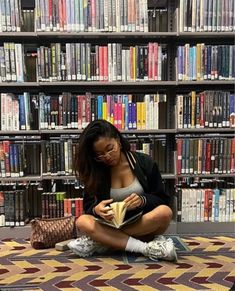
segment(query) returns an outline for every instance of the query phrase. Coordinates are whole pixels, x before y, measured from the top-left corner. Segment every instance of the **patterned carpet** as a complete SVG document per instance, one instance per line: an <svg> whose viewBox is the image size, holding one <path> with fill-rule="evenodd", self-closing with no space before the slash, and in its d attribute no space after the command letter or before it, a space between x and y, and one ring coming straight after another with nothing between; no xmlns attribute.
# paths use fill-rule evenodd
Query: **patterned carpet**
<svg viewBox="0 0 235 291"><path fill-rule="evenodd" d="M116 253L109 256L102 256L83 259L78 258L69 251L63 252L59 252L53 249L45 250L35 250L31 248L28 240L17 240L5 239L0 241L0 291L17 290L21 291L25 290L68 291L78 290L91 291L96 290L109 291L120 290L124 291L139 290L143 291L164 290L177 290L181 291L200 290L226 291L235 289L231 288L235 281L235 237L229 236L216 236L212 237L200 236L189 237L185 236L181 238L173 237L178 253L178 262L174 264L169 262L160 261L156 262L151 261L141 256L136 256L128 254Z"/></svg>

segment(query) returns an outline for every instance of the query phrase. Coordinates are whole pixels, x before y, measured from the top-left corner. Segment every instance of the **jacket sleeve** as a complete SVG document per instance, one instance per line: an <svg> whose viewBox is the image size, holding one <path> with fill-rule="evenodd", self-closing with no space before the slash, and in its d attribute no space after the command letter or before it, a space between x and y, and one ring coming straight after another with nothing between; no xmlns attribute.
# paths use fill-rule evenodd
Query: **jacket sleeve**
<svg viewBox="0 0 235 291"><path fill-rule="evenodd" d="M94 207L98 204L96 196L92 194L88 193L85 190L84 194L83 203L84 213L87 214L93 215L96 216L96 215L93 210Z"/></svg>
<svg viewBox="0 0 235 291"><path fill-rule="evenodd" d="M102 200L110 199L110 187L109 182L111 180L106 177L106 181L101 181L97 189L96 194L86 191L86 189L85 187L84 194L83 204L84 212L85 214L89 214L94 216L99 217L93 210L95 206L99 204Z"/></svg>
<svg viewBox="0 0 235 291"><path fill-rule="evenodd" d="M154 162L148 171L146 178L147 179L148 187L149 188L148 193L145 193L141 196L143 196L144 203L143 208L149 210L153 209L153 207L157 207L159 205L169 205L170 203L170 195L165 192L160 172L156 163Z"/></svg>

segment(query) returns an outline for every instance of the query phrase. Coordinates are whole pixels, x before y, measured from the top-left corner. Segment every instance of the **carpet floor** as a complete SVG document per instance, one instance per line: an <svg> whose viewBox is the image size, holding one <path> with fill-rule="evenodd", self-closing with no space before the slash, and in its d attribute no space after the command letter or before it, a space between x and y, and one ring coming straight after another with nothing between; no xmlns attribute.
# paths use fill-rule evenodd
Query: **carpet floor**
<svg viewBox="0 0 235 291"><path fill-rule="evenodd" d="M187 291L194 290L211 290L215 291L232 290L235 280L235 236L221 236L172 236L178 253L178 262L174 263L163 261L154 262L141 256L119 252L108 255L96 256L84 259L79 258L74 255L70 251L60 252L53 249L43 250L35 250L31 248L28 240L18 239L4 239L0 240L0 291L16 290L23 291L37 290L56 291L60 290L67 291L79 290L86 291L100 290L105 291L112 291L116 290L127 291L136 290L147 291L162 290L166 291L171 290Z"/></svg>

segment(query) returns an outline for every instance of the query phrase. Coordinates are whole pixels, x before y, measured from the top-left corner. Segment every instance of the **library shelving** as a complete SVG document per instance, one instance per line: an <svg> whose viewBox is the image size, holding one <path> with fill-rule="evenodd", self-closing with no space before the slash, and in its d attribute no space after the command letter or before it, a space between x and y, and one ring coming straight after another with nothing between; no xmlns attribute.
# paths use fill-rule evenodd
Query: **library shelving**
<svg viewBox="0 0 235 291"><path fill-rule="evenodd" d="M151 101L159 104L160 102L145 96L166 95L166 102L161 108L157 107L152 116L163 109L165 115L158 116L158 120L151 121L154 128L142 124L135 129L124 125L119 129L127 137L137 150L143 150L143 143L159 162L165 187L172 194L172 208L174 212L174 220L167 232L174 233L235 233L235 195L230 194L230 211L234 212L226 221L213 221L213 217L205 221L179 222L177 216L182 210L181 198L176 190L181 185L179 181L192 179L208 183L223 180L227 187L235 188L234 177L235 149L234 139L235 127L234 97L230 98L232 105L227 102L226 110L222 110L223 99L218 96L218 104L213 104L212 118L225 118L224 114L230 122L219 126L219 119L210 126L184 126L180 129L177 124L179 105L177 101L178 95L191 96L193 91L199 101L194 110L190 109L190 118L198 109L198 115L203 114L200 110L204 103L200 96L206 91L229 92L230 96L234 96L234 87L235 74L234 70L235 58L234 36L235 18L224 15L220 20L214 13L213 7L204 7L206 17L200 9L200 4L194 12L193 7L187 7L187 3L200 3L200 1L169 0L153 1L135 1L144 6L146 2L149 13L145 11L144 25L138 22L139 13L130 15L131 20L130 31L118 31L113 28L107 31L100 31L90 27L86 22L89 31L75 31L77 23L74 17L75 24L69 22L71 32L65 31L62 22L63 29L53 28L56 23L41 17L39 22L35 21L35 31L14 31L10 28L0 32L0 46L3 52L8 50L4 43L19 43L24 46L22 57L26 63L21 67L26 71L22 82L8 81L0 81L0 93L15 97L27 92L26 96L36 96L37 108L33 110L39 120L29 121L29 128L13 129L3 128L1 118L0 145L0 160L4 162L3 158L3 140L8 142L4 146L12 147L13 154L24 146L24 156L31 154L37 146L38 161L32 156L30 160L36 174L14 172L13 176L1 173L0 182L0 192L26 188L26 196L29 200L26 205L24 214L27 221L34 217L41 215L41 192L70 190L69 197L81 196L82 187L76 194L76 179L70 162L67 174L60 168L61 164L55 161L52 167L55 173L43 172L50 162L45 162L47 152L57 147L56 155L60 153L57 146L61 142L71 146L70 155L75 149L75 145L83 127L92 119L87 119L80 129L76 124L71 125L65 124L53 126L40 124L40 114L45 108L40 102L40 94L56 100L66 91L73 96L86 96L88 92L95 101L101 94L105 103L107 94L115 101L116 96L132 95L132 103ZM231 167L225 172L211 172L191 173L177 173L177 138L187 138L196 140L205 139L222 139L226 133L231 140L229 153L225 149L223 155L230 155ZM87 46L90 53L88 60L82 60L90 75L77 78L79 63L74 66L76 76L68 80L68 71L63 72L66 79L60 80L62 72L52 67L56 65L55 57L60 56L61 67L66 67L66 57L73 58L68 54L69 49L77 51L76 44ZM119 46L119 59L115 56L115 63L112 68L112 75L108 76L107 71L102 75L93 71L94 64L98 66L97 53L101 47L105 47L105 56L113 57L114 51L109 54L109 44ZM12 237L27 237L31 228L27 225L22 228L17 226L13 228L1 227L0 234ZM122 50L128 52L130 58L134 58L134 65L128 60L133 72L128 73L120 71L120 80L113 75L122 65ZM41 0L21 0L21 11L32 11L40 7ZM161 47L160 60L161 70L153 66L157 58L155 49ZM8 73L14 71L14 62L10 57L12 52L9 48ZM28 150L27 145L31 137L41 137ZM178 47L186 45L183 60L178 53ZM184 70L182 80L179 76L179 61ZM113 2L128 6L127 0L118 0ZM4 60L0 49L0 75ZM142 55L145 49L147 54L141 59L136 58L137 52ZM143 25L142 31L136 31L135 18L139 26ZM45 15L42 5L38 17ZM44 70L46 79L40 78L41 70ZM99 27L111 20L99 21ZM193 69L189 68L189 62L197 64ZM111 11L105 8L104 14L110 16ZM194 181L185 188L196 187ZM46 52L48 58L39 62ZM59 52L50 45L60 46ZM155 16L161 17L161 23L156 21ZM112 80L116 81L102 80L103 76ZM209 71L213 67L213 78ZM149 71L151 65L155 74ZM192 106L192 102L182 106ZM31 196L34 189L36 197ZM83 7L86 14L90 11ZM63 1L69 5L72 1ZM188 77L195 70L196 74ZM230 7L235 15L234 7ZM58 157L53 155L52 161ZM127 74L124 80L122 74ZM134 50L133 56L129 51ZM217 0L217 4L223 1Z"/></svg>

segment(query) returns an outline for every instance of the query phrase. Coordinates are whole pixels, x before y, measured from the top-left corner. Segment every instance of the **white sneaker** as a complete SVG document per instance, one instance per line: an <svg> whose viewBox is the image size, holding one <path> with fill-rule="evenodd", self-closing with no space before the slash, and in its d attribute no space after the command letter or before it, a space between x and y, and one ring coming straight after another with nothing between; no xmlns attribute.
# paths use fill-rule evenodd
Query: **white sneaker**
<svg viewBox="0 0 235 291"><path fill-rule="evenodd" d="M69 242L68 245L67 245L72 252L81 257L86 257L91 256L95 253L103 254L104 253L107 251L108 251L108 247L104 246L93 240L89 237L85 235L82 236Z"/></svg>
<svg viewBox="0 0 235 291"><path fill-rule="evenodd" d="M153 240L147 244L146 256L150 258L152 260L156 260L160 259L170 261L177 261L177 254L174 245L171 241L163 240L161 241L157 240Z"/></svg>
<svg viewBox="0 0 235 291"><path fill-rule="evenodd" d="M173 240L169 237L169 238L164 237L166 236L160 235L156 235L153 240L160 241L166 241L170 242L174 244Z"/></svg>

